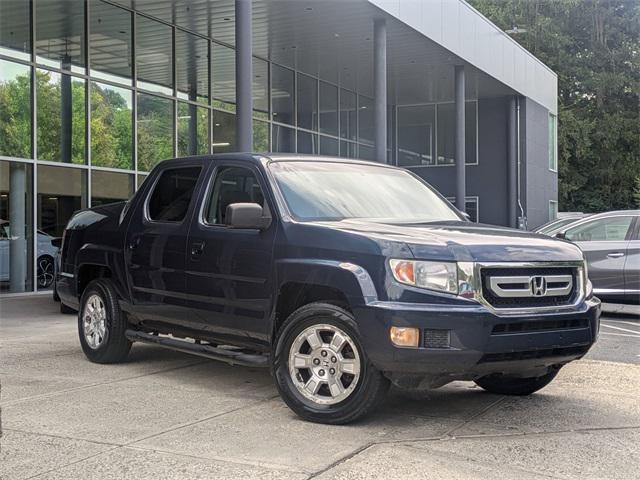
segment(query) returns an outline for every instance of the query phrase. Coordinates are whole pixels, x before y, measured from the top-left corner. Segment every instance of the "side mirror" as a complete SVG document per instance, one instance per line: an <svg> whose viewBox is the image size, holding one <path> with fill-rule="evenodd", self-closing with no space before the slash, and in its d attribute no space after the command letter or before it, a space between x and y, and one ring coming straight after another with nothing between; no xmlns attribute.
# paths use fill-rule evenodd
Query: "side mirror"
<svg viewBox="0 0 640 480"><path fill-rule="evenodd" d="M565 232L557 232L554 236L559 239L566 239L566 235Z"/></svg>
<svg viewBox="0 0 640 480"><path fill-rule="evenodd" d="M62 244L62 237L56 237L58 238L53 238L51 241L52 246L57 248L61 248Z"/></svg>
<svg viewBox="0 0 640 480"><path fill-rule="evenodd" d="M253 229L264 230L271 224L271 217L267 217L263 216L263 207L256 203L234 203L227 206L226 213L226 220L225 222L228 227L236 229Z"/></svg>
<svg viewBox="0 0 640 480"><path fill-rule="evenodd" d="M467 212L459 211L459 212L467 221L471 221L471 217L470 216Z"/></svg>

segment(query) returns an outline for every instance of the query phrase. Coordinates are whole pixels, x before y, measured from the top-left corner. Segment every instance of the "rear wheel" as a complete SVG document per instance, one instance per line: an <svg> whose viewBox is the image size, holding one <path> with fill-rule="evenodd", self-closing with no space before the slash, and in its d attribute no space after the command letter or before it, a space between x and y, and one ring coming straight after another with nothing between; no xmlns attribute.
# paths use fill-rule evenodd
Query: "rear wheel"
<svg viewBox="0 0 640 480"><path fill-rule="evenodd" d="M127 322L119 307L114 287L109 279L97 279L90 282L83 293L80 305L80 310L78 318L78 327L81 346L88 359L97 363L117 363L125 360L131 347L131 342L126 338L125 333Z"/></svg>
<svg viewBox="0 0 640 480"><path fill-rule="evenodd" d="M329 424L342 424L354 421L373 411L384 398L390 383L369 361L360 341L353 316L345 310L333 305L321 303L314 303L297 309L285 322L278 337L273 367L279 392L286 403L299 416L310 421Z"/></svg>
<svg viewBox="0 0 640 480"><path fill-rule="evenodd" d="M508 376L497 374L489 375L475 380L476 384L488 392L497 394L506 395L522 396L529 395L545 387L557 376L559 369L553 369L544 375L536 377L521 378Z"/></svg>

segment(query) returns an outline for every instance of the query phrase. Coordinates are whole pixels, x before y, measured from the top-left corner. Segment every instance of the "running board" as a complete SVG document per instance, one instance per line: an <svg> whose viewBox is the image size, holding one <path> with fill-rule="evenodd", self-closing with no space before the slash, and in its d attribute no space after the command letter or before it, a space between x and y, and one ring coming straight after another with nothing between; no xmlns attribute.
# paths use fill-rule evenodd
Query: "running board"
<svg viewBox="0 0 640 480"><path fill-rule="evenodd" d="M207 358L221 361L232 365L236 365L256 367L269 367L269 356L260 354L251 354L236 350L231 350L204 344L195 343L170 337L166 337L129 329L125 331L125 335L131 342L140 342L158 345L170 349Z"/></svg>

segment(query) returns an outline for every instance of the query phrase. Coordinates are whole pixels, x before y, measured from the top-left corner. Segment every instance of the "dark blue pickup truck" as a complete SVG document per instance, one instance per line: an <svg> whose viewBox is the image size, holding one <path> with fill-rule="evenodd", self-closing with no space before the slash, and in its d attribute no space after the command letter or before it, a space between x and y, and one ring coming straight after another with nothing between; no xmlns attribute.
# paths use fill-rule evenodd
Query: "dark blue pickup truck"
<svg viewBox="0 0 640 480"><path fill-rule="evenodd" d="M300 416L311 421L335 424L351 422L373 410L382 400L390 384L417 389L436 388L456 380L472 380L487 391L521 396L540 390L554 378L562 366L585 355L598 336L600 301L594 298L581 251L569 242L515 230L471 223L428 184L406 170L375 163L293 155L230 154L168 160L158 165L130 201L76 212L64 234L56 288L64 308L78 309L79 338L84 352L91 362L124 362L133 342L144 342L241 365L270 367L283 400Z"/></svg>

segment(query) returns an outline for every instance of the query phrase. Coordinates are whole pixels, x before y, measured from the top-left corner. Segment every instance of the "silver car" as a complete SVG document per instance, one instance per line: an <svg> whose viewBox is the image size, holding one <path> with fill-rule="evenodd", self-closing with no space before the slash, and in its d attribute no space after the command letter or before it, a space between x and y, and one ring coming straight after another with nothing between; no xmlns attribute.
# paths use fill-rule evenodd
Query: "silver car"
<svg viewBox="0 0 640 480"><path fill-rule="evenodd" d="M594 293L604 301L640 304L640 210L626 210L609 212L593 215L573 222L563 227L555 236L568 240L578 245L584 253L588 264L589 277L594 287Z"/></svg>

